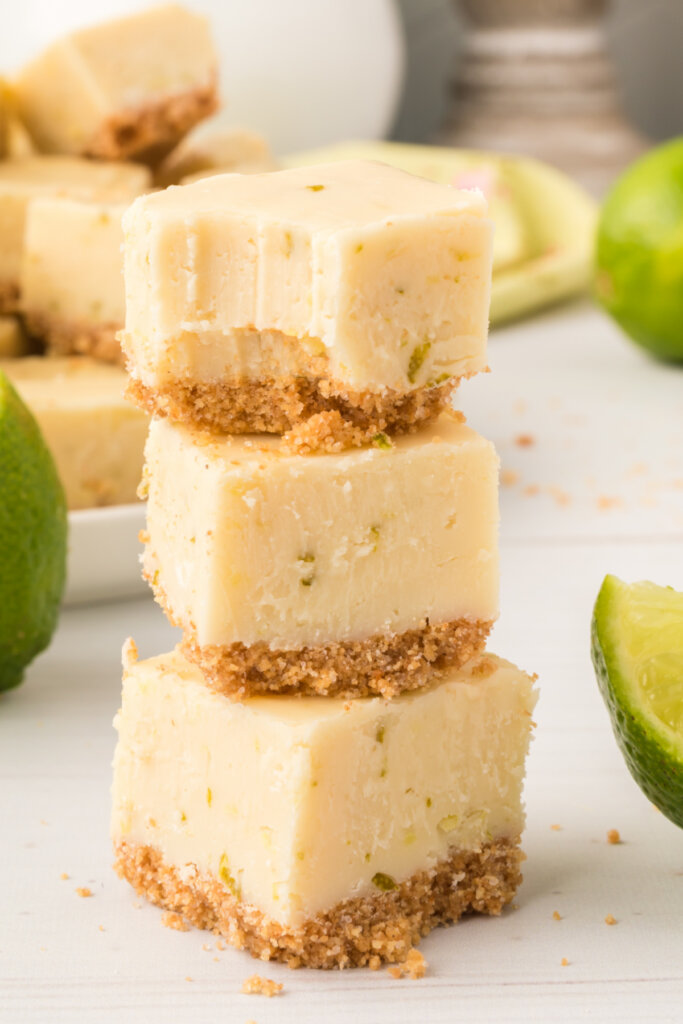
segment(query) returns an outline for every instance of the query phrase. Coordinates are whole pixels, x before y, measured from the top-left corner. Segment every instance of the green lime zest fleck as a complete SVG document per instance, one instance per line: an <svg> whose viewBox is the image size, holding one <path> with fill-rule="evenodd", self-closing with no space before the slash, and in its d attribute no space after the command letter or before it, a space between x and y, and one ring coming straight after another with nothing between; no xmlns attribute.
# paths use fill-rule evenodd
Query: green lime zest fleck
<svg viewBox="0 0 683 1024"><path fill-rule="evenodd" d="M298 851L297 854L297 858L299 861L303 861L305 859L305 855L304 851Z"/></svg>
<svg viewBox="0 0 683 1024"><path fill-rule="evenodd" d="M311 586L315 578L315 572L311 571L305 576L301 578L300 582L302 586L309 587ZM309 552L304 555L299 557L298 561L305 564L311 564L315 562L315 556Z"/></svg>
<svg viewBox="0 0 683 1024"><path fill-rule="evenodd" d="M434 387L439 385L450 379L451 375L445 371L437 377L433 378L428 381L428 387Z"/></svg>
<svg viewBox="0 0 683 1024"><path fill-rule="evenodd" d="M410 383L414 383L421 368L431 348L431 343L427 341L415 347L411 354L408 366L407 376Z"/></svg>
<svg viewBox="0 0 683 1024"><path fill-rule="evenodd" d="M398 294L402 295L405 294L405 288L401 287L396 287L395 290Z"/></svg>
<svg viewBox="0 0 683 1024"><path fill-rule="evenodd" d="M181 812L181 822L186 822L187 820L187 816L185 812L183 812L185 811Z"/></svg>
<svg viewBox="0 0 683 1024"><path fill-rule="evenodd" d="M393 448L393 443L385 432L379 432L373 436L372 441L373 445L383 450L389 450Z"/></svg>
<svg viewBox="0 0 683 1024"><path fill-rule="evenodd" d="M453 831L457 826L459 822L459 817L455 814L444 816L438 823L438 829L447 834Z"/></svg>
<svg viewBox="0 0 683 1024"><path fill-rule="evenodd" d="M241 898L241 887L236 881L231 872L228 858L226 853L222 853L219 864L219 876L226 887L235 898Z"/></svg>
<svg viewBox="0 0 683 1024"><path fill-rule="evenodd" d="M317 185L307 185L306 188L311 191L314 192L320 192L318 191L324 190L325 186L320 184L315 184Z"/></svg>
<svg viewBox="0 0 683 1024"><path fill-rule="evenodd" d="M365 855L365 859L364 857L366 863L369 863L371 858L371 855L368 851Z"/></svg>
<svg viewBox="0 0 683 1024"><path fill-rule="evenodd" d="M426 807L429 808L432 806L432 801L431 797L427 797L426 800Z"/></svg>
<svg viewBox="0 0 683 1024"><path fill-rule="evenodd" d="M393 890L397 888L397 885L394 879L389 875L378 871L372 878L372 884L379 889L384 892Z"/></svg>
<svg viewBox="0 0 683 1024"><path fill-rule="evenodd" d="M360 253L363 249L364 247L362 243L358 243L360 244L357 244L355 250L356 254Z"/></svg>
<svg viewBox="0 0 683 1024"><path fill-rule="evenodd" d="M375 737L376 742L380 744L384 742L385 732L385 725L379 725L376 730Z"/></svg>
<svg viewBox="0 0 683 1024"><path fill-rule="evenodd" d="M212 797L213 799L212 789L208 786L206 795L207 803L209 807L212 805Z"/></svg>

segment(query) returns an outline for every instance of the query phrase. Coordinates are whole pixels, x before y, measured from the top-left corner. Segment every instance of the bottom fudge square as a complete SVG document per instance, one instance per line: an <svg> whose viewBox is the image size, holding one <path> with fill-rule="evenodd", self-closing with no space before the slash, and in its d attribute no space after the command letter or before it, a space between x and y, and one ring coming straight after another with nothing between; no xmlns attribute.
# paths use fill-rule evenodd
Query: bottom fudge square
<svg viewBox="0 0 683 1024"><path fill-rule="evenodd" d="M535 698L533 679L508 662L484 653L426 689L388 701L378 696L353 699L269 696L233 702L205 687L200 670L176 652L143 661L127 660L114 766L112 831L118 873L146 898L262 959L284 960L291 966L338 968L404 960L410 948L435 926L456 921L465 912L499 914L520 884L520 836L525 822L521 794Z"/></svg>

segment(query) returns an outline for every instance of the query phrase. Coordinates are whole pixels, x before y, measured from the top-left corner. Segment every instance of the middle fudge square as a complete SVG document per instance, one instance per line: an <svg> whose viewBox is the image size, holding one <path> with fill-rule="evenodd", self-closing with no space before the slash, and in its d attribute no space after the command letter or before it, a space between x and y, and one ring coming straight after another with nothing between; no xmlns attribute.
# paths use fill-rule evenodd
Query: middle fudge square
<svg viewBox="0 0 683 1024"><path fill-rule="evenodd" d="M182 652L199 666L211 688L234 697L271 692L356 696L375 693L388 697L425 685L438 670L459 667L482 648L498 609L498 460L493 446L464 424L456 414L445 414L419 434L341 452L303 456L292 454L281 439L266 435L218 437L158 418L152 422L146 449L145 489L148 493L148 522L143 570L171 621L183 628Z"/></svg>
<svg viewBox="0 0 683 1024"><path fill-rule="evenodd" d="M354 444L378 430L407 431L437 416L458 380L485 368L490 283L492 227L482 195L438 185L376 162L352 161L253 175L223 175L150 195L133 203L125 217L126 328L122 338L131 377L129 395L154 413L227 433L285 432L320 414L336 414L348 427Z"/></svg>

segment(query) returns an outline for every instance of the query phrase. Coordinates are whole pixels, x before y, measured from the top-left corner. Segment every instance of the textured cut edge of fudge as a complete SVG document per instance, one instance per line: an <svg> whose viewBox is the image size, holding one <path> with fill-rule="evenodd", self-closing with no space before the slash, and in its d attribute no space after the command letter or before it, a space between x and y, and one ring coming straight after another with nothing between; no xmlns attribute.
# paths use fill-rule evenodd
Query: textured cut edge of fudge
<svg viewBox="0 0 683 1024"><path fill-rule="evenodd" d="M149 387L133 376L129 380L125 394L129 399L148 412L201 429L230 434L261 433L283 434L303 428L305 435L292 435L293 447L308 450L334 450L366 444L377 434L385 431L396 434L412 432L433 420L449 406L449 400L460 378L451 378L442 384L422 387L407 393L386 390L380 393L369 391L354 392L329 380L293 375L276 379L243 379L232 382L184 382L179 380L161 387ZM331 438L330 422L327 416L308 427L312 417L337 412Z"/></svg>
<svg viewBox="0 0 683 1024"><path fill-rule="evenodd" d="M118 110L104 121L98 131L83 148L82 155L101 159L118 160L131 158L153 165L162 160L197 123L217 111L219 104L217 85L217 75L213 73L208 84L165 96L146 105Z"/></svg>
<svg viewBox="0 0 683 1024"><path fill-rule="evenodd" d="M181 653L199 667L209 688L235 699L262 694L295 694L352 698L374 695L390 698L428 685L442 671L459 668L483 650L493 622L475 622L461 619L456 621L436 624L425 622L421 627L396 634L377 634L361 641L339 641L290 649L271 649L266 643L199 646L187 631L180 645ZM152 583L158 601L173 620L157 588Z"/></svg>
<svg viewBox="0 0 683 1024"><path fill-rule="evenodd" d="M20 297L20 289L19 282L11 280L0 280L0 314L15 313L19 311Z"/></svg>
<svg viewBox="0 0 683 1024"><path fill-rule="evenodd" d="M432 869L419 871L390 891L345 900L327 912L315 915L295 930L277 923L250 904L244 903L230 893L219 879L186 866L181 869L165 863L159 851L149 845L115 843L115 871L150 902L180 914L194 925L223 936L232 946L247 950L257 959L283 961L291 967L342 968L404 961L410 949L435 927L455 922L468 911L497 916L512 899L522 880L520 865L524 859L519 836L498 838L473 851L454 850Z"/></svg>
<svg viewBox="0 0 683 1024"><path fill-rule="evenodd" d="M44 340L48 355L58 356L81 355L89 356L100 361L122 365L124 360L117 335L121 327L119 323L88 324L76 322L27 309L24 314L30 335Z"/></svg>

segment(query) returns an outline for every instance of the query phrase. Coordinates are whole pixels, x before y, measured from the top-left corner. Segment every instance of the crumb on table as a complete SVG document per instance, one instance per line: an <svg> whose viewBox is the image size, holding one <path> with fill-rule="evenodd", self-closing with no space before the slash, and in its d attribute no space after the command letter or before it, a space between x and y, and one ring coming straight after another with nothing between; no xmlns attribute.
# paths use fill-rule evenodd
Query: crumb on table
<svg viewBox="0 0 683 1024"><path fill-rule="evenodd" d="M535 443L535 438L530 434L519 434L515 439L515 444L519 447L532 447Z"/></svg>
<svg viewBox="0 0 683 1024"><path fill-rule="evenodd" d="M562 826L559 824L550 824L550 829L554 831L558 831L562 830Z"/></svg>
<svg viewBox="0 0 683 1024"><path fill-rule="evenodd" d="M60 876L61 880L68 880L70 877L68 873L66 872L62 872Z"/></svg>
<svg viewBox="0 0 683 1024"><path fill-rule="evenodd" d="M241 990L243 994L256 995L262 995L269 998L277 995L283 990L283 983L278 983L271 979L262 977L255 973L243 982Z"/></svg>
<svg viewBox="0 0 683 1024"><path fill-rule="evenodd" d="M569 962L567 958L565 957L563 957L561 961L561 966L568 966L569 964Z"/></svg>
<svg viewBox="0 0 683 1024"><path fill-rule="evenodd" d="M77 887L75 891L79 897L86 898L94 896L91 889L87 887Z"/></svg>
<svg viewBox="0 0 683 1024"><path fill-rule="evenodd" d="M621 843L621 838L619 830L615 829L609 829L607 832L607 842L612 845L616 845Z"/></svg>
<svg viewBox="0 0 683 1024"><path fill-rule="evenodd" d="M604 920L607 925L614 925L617 923L617 919L611 914L607 914Z"/></svg>
<svg viewBox="0 0 683 1024"><path fill-rule="evenodd" d="M424 957L416 948L412 948L408 953L405 960L401 963L394 967L388 969L388 973L392 978L399 979L406 976L412 980L416 980L424 977L427 969L427 963Z"/></svg>
<svg viewBox="0 0 683 1024"><path fill-rule="evenodd" d="M500 479L502 486L514 486L519 480L519 475L516 471L508 469L503 469L500 475Z"/></svg>
<svg viewBox="0 0 683 1024"><path fill-rule="evenodd" d="M191 929L189 925L180 914L171 911L167 911L162 914L161 922L163 926L178 931L187 931Z"/></svg>
<svg viewBox="0 0 683 1024"><path fill-rule="evenodd" d="M562 917L560 913L556 910L554 911L553 912L553 920L558 921L562 920Z"/></svg>

